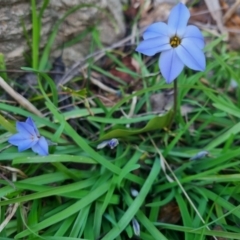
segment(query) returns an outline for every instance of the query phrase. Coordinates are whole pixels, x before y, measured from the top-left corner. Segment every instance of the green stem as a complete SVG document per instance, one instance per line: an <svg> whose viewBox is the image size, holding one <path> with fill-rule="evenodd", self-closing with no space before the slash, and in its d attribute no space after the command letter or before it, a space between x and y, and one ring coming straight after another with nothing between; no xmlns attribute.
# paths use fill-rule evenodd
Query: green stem
<svg viewBox="0 0 240 240"><path fill-rule="evenodd" d="M168 129L170 130L172 126L173 121L177 114L177 108L178 92L177 84L177 80L178 79L174 80L174 99L173 112L172 117L170 121Z"/></svg>
<svg viewBox="0 0 240 240"><path fill-rule="evenodd" d="M175 117L177 113L177 107L178 93L177 84L177 80L175 80L174 83L174 109L173 107L174 112L174 116L172 117Z"/></svg>
<svg viewBox="0 0 240 240"><path fill-rule="evenodd" d="M40 34L39 29L39 21L38 17L36 4L36 0L31 0L32 14L32 66L34 69L38 69L39 45L39 38Z"/></svg>

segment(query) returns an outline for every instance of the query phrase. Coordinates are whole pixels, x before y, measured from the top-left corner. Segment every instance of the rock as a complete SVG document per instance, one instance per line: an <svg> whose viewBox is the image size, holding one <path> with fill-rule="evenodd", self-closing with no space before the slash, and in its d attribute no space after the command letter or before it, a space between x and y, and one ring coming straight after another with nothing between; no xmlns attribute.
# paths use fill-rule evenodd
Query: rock
<svg viewBox="0 0 240 240"><path fill-rule="evenodd" d="M57 46L61 48L62 43L70 40L79 34L89 26L97 26L100 33L102 43L106 45L112 44L124 35L125 31L121 2L113 0L90 0L86 1L82 0L50 0L47 8L44 13L42 20L42 26L40 46L42 50L46 43L55 23L70 9L80 4L87 4L97 7L86 7L78 10L67 17L60 27L51 53L52 58L60 55L60 50L56 51ZM23 57L24 52L28 54L30 53L26 38L23 33L23 22L30 37L32 28L31 21L31 5L29 0L1 0L0 17L0 52L4 54L6 62L8 68L12 68L17 69L22 66L30 65L32 63L26 64ZM69 47L64 49L63 60L67 65L69 65L89 54L90 39L88 38ZM43 1L36 1L38 10L42 5Z"/></svg>

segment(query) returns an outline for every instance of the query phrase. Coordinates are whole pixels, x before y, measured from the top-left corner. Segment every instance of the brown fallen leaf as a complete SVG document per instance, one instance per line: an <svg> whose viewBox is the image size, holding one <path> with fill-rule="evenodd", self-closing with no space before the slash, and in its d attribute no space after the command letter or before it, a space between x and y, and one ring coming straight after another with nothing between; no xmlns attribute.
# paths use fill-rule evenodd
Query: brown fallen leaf
<svg viewBox="0 0 240 240"><path fill-rule="evenodd" d="M165 110L169 110L173 107L173 103L174 99L173 92L169 92L165 91L166 92L157 93L150 96L150 100L151 106L153 112L161 112ZM194 108L191 106L187 104L185 104L181 106L181 112L182 116L186 116L193 111Z"/></svg>
<svg viewBox="0 0 240 240"><path fill-rule="evenodd" d="M227 31L229 31L229 41L230 45L229 45L231 49L236 50L240 49L240 17L238 13L237 12L233 12L231 15L231 17L229 17L226 19L225 26L227 27ZM223 9L223 13L226 14L230 7L226 2L226 1L221 0L221 5ZM236 9L237 11L237 8Z"/></svg>
<svg viewBox="0 0 240 240"><path fill-rule="evenodd" d="M136 80L128 73L120 71L115 68L111 68L109 72L113 75L119 78L128 84L128 85L133 83L131 82ZM126 56L128 57L124 57L121 61L126 67L128 69L136 73L138 73L140 69L140 67L138 63L130 56ZM118 84L117 82L114 83Z"/></svg>
<svg viewBox="0 0 240 240"><path fill-rule="evenodd" d="M176 202L172 201L162 207L161 208L160 213L158 219L159 222L174 224L178 222L181 218L181 214L178 206Z"/></svg>
<svg viewBox="0 0 240 240"><path fill-rule="evenodd" d="M151 10L142 14L139 23L139 27L141 28L145 28L151 24L155 22L166 21L168 18L170 11L174 5L173 3L169 3L163 2L165 3L157 3L152 6Z"/></svg>
<svg viewBox="0 0 240 240"><path fill-rule="evenodd" d="M146 1L142 0L131 0L129 5L127 9L124 12L125 15L127 19L131 20L135 19L135 16L136 18L140 9L143 14L145 11L148 11L148 9L146 9L146 4L143 3Z"/></svg>
<svg viewBox="0 0 240 240"><path fill-rule="evenodd" d="M199 4L196 5L190 9L191 16L190 18L190 22L194 23L195 22L199 22L203 24L208 24L215 25L216 23L212 17L206 5L205 1L200 1Z"/></svg>
<svg viewBox="0 0 240 240"><path fill-rule="evenodd" d="M219 2L220 1L211 1L205 0L205 2L212 17L215 20L218 31L222 34L226 35L226 40L229 38L228 33L224 27L223 22L223 17L222 8Z"/></svg>

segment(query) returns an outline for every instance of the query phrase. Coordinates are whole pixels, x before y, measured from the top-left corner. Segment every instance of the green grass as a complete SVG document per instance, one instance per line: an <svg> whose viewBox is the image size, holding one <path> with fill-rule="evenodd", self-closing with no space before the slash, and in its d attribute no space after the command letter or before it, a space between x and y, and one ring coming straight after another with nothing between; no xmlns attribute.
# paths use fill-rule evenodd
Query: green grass
<svg viewBox="0 0 240 240"><path fill-rule="evenodd" d="M32 65L21 69L34 72L38 75L38 93L29 100L47 115L39 117L16 105L5 102L0 102L0 167L1 171L0 206L0 239L5 240L19 239L34 240L65 240L88 239L121 240L134 238L133 217L140 224L140 239L173 239L200 240L217 238L240 239L240 184L240 133L240 95L238 89L229 90L231 78L240 84L239 63L240 59L238 52L230 52L221 38L215 38L204 48L207 56L207 67L205 72L197 73L187 69L178 77L178 107L191 106L191 112L186 116L177 113L170 129L169 125L173 114L172 110L159 114L153 112L150 100L151 95L165 91L174 86L165 84L164 79L157 74L158 68L157 58L152 58L151 63L133 51L126 53L139 64L141 71L135 72L123 63L119 51L106 51L106 59L111 62L111 67L128 74L139 88L129 93L127 84L120 78L109 73L109 69L89 58L86 62L88 66L86 70L88 77L94 71L118 85L122 95L112 106L105 106L98 94L94 92L91 83L86 83L87 96L94 102L94 106L90 105L91 115L85 104L74 104L85 97L72 92L73 108L63 112L59 108L60 104L57 87L48 74L40 72L49 64L48 59L60 26L66 17L79 9L94 6L85 4L70 9L56 24L44 49L40 49L41 18L50 1L45 1L38 11L35 0L31 0L33 30L30 38L24 29L26 41L31 42ZM13 119L24 120L30 116L35 120L41 134L58 145L49 146L50 155L46 157L37 156L30 150L18 153L17 148L8 144L8 137L16 131ZM103 48L96 25L88 28L65 45L69 47L90 34L92 41L89 51L90 55ZM105 148L97 151L97 146L101 141L117 137L119 144L115 149ZM189 159L202 150L208 151L210 156L194 161ZM82 85L82 78L78 78L68 84L69 89L75 89L76 84ZM131 109L133 100L138 97L131 117L126 116ZM2 76L7 81L11 81L6 74ZM139 193L135 196L131 194L133 189ZM6 226L1 225L6 220Z"/></svg>

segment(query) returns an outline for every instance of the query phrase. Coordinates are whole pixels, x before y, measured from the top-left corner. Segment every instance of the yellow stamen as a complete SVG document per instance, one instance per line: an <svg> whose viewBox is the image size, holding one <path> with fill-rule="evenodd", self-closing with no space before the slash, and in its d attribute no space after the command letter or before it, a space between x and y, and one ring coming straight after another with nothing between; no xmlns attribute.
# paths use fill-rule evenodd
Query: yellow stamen
<svg viewBox="0 0 240 240"><path fill-rule="evenodd" d="M181 41L181 39L179 37L175 36L173 36L170 40L170 45L174 48L175 48L180 45Z"/></svg>

